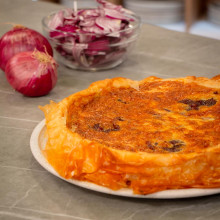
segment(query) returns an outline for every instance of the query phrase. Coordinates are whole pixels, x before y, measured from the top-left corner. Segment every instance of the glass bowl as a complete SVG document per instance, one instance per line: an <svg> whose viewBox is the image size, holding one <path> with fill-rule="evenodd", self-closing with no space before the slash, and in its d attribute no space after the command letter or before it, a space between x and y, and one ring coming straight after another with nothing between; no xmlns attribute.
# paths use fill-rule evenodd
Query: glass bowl
<svg viewBox="0 0 220 220"><path fill-rule="evenodd" d="M91 71L103 70L112 68L117 66L123 62L131 51L137 38L139 34L140 26L140 18L136 15L129 15L132 21L129 22L129 26L122 30L105 35L101 34L87 33L74 33L66 32L59 30L51 29L48 25L51 20L58 12L54 12L43 18L42 22L43 28L43 32L51 44L54 50L55 58L58 62L63 64L71 68L76 69Z"/></svg>

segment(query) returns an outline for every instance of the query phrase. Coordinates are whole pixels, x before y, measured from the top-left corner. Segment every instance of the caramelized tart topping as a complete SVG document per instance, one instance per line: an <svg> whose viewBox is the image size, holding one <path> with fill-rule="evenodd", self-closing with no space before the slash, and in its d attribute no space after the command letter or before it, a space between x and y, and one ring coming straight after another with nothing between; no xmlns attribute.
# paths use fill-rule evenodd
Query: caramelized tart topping
<svg viewBox="0 0 220 220"><path fill-rule="evenodd" d="M206 87L192 83L187 83L176 81L157 81L153 82L146 82L141 84L139 90L132 88L118 88L112 87L112 89L107 91L102 91L98 96L90 97L89 101L85 104L77 105L73 103L70 107L68 113L68 128L75 127L74 132L76 132L85 138L96 141L107 146L117 149L135 152L168 153L175 153L199 151L199 149L207 148L220 142L220 103L217 98L220 91L213 88Z"/></svg>

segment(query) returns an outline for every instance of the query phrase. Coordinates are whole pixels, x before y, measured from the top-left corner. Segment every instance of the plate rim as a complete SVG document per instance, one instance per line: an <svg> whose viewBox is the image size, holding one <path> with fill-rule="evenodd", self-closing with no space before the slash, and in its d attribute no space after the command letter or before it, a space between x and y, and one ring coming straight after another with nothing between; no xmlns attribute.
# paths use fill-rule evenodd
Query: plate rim
<svg viewBox="0 0 220 220"><path fill-rule="evenodd" d="M171 199L190 198L202 196L206 196L220 193L220 188L204 189L197 188L183 189L175 189L165 190L145 195L133 194L133 191L130 189L126 189L112 190L106 187L102 186L89 182L70 179L66 179L60 176L48 162L42 153L40 149L39 142L39 140L41 133L45 126L45 119L44 119L37 124L32 132L30 140L30 146L32 154L39 164L45 169L52 174L61 179L74 185L94 191L98 192L117 196L134 198L155 199Z"/></svg>

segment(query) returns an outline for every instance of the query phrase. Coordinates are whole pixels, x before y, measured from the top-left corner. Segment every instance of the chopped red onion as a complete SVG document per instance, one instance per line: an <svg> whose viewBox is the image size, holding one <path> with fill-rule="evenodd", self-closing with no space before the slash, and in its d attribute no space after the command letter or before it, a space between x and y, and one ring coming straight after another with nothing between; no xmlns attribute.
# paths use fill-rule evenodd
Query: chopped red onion
<svg viewBox="0 0 220 220"><path fill-rule="evenodd" d="M104 30L105 32L110 33L119 31L121 26L121 20L115 19L110 19L106 17L98 17L96 20L96 25Z"/></svg>
<svg viewBox="0 0 220 220"><path fill-rule="evenodd" d="M84 10L80 10L78 13L79 16L80 14L83 18L98 17L100 15L100 11L97 9L82 9Z"/></svg>
<svg viewBox="0 0 220 220"><path fill-rule="evenodd" d="M83 31L88 33L100 35L100 36L108 34L108 32L101 28L96 25L94 25L90 27L82 27L82 29Z"/></svg>
<svg viewBox="0 0 220 220"><path fill-rule="evenodd" d="M93 18L88 18L90 19L85 19L81 21L80 21L79 25L83 27L90 27L95 25L95 19Z"/></svg>
<svg viewBox="0 0 220 220"><path fill-rule="evenodd" d="M78 63L79 66L86 67L92 67L119 59L126 51L126 47L121 45L127 39L130 43L131 31L123 31L130 27L130 22L134 21L131 17L132 12L129 11L121 6L115 5L104 0L95 0L101 5L97 8L91 9L84 9L78 10L76 14L74 10L70 9L58 12L53 18L48 25L53 31L50 32L49 36L51 40L57 43L56 51L73 63ZM114 46L110 45L112 44L117 44Z"/></svg>
<svg viewBox="0 0 220 220"><path fill-rule="evenodd" d="M62 11L60 11L56 14L55 15L51 21L50 19L49 25L48 23L49 28L53 29L57 29L56 28L63 25L64 16L64 12Z"/></svg>
<svg viewBox="0 0 220 220"><path fill-rule="evenodd" d="M105 8L103 9L105 13L105 17L106 16L113 19L128 20L129 18L127 17L119 11L112 9Z"/></svg>
<svg viewBox="0 0 220 220"><path fill-rule="evenodd" d="M123 8L122 7L121 5L116 5L111 3L104 0L95 0L105 8L114 9L119 11Z"/></svg>
<svg viewBox="0 0 220 220"><path fill-rule="evenodd" d="M102 39L104 40L99 40L92 42L91 41L88 45L88 50L93 51L106 51L110 49L109 46L109 41L107 40Z"/></svg>

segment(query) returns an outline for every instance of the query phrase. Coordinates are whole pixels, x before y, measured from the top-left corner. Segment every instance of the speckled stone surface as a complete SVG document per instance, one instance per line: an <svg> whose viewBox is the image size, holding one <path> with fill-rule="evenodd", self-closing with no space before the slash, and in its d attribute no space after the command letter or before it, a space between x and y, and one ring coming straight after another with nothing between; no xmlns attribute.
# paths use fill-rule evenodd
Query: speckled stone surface
<svg viewBox="0 0 220 220"><path fill-rule="evenodd" d="M55 88L49 95L38 98L28 98L14 91L7 82L4 73L0 70L0 219L19 219L84 220L123 220L162 219L171 220L175 219L182 220L195 219L193 220L211 219L215 220L220 219L220 195L176 200L162 200L125 198L98 193L75 186L61 180L49 173L41 167L31 154L29 142L31 134L34 128L44 117L42 112L38 109L38 105L45 105L51 100L58 101L73 93L86 88L94 81L120 76L138 80L145 78L152 75L164 78L186 76L191 75L212 77L220 73L220 41L171 31L148 25L142 25L141 35L131 56L121 65L114 69L100 72L85 72L72 70L60 65L58 82ZM50 12L63 7L61 6L43 2L36 2L28 0L0 0L0 36L11 28L7 25L1 25L5 22L11 22L20 24L42 32L41 19Z"/></svg>

